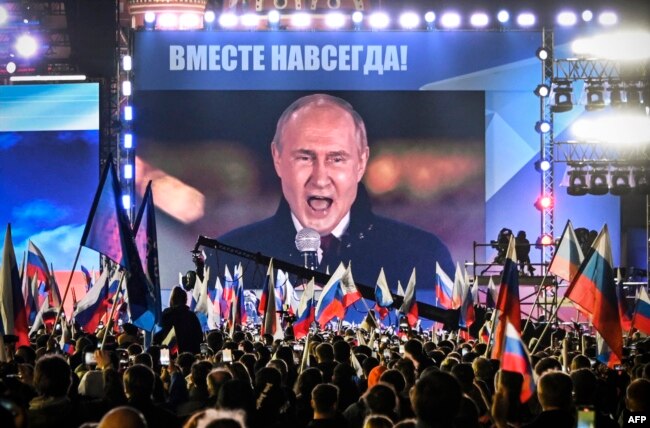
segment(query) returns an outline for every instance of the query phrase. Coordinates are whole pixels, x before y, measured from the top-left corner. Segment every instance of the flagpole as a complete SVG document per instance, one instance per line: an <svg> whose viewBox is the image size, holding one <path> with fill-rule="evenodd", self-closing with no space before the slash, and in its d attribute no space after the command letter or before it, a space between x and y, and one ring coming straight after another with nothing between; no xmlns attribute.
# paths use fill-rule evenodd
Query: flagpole
<svg viewBox="0 0 650 428"><path fill-rule="evenodd" d="M68 280L63 297L62 296L61 304L58 310L57 315L54 322L54 328L60 320L61 313L63 309L71 284L72 278L74 274L79 258L82 247L79 246ZM51 274L53 277L53 272ZM54 282L53 285L54 287Z"/></svg>
<svg viewBox="0 0 650 428"><path fill-rule="evenodd" d="M104 328L104 333L101 345L99 350L103 350L105 345L106 339L112 327L113 322L113 318L121 292L122 292L122 286L124 278L127 274L125 270L121 276L117 291L114 297L113 303L110 315L106 325Z"/></svg>
<svg viewBox="0 0 650 428"><path fill-rule="evenodd" d="M309 331L308 333L305 340L305 344L303 348L303 352L301 360L301 362L298 373L301 374L304 370L306 366L308 358L309 358L309 351L310 337L311 333Z"/></svg>
<svg viewBox="0 0 650 428"><path fill-rule="evenodd" d="M547 290L544 284L548 276L548 272L546 272L542 280L536 296L535 300L529 313L527 317L527 319L523 329L522 332L525 331L530 321L530 319L535 308L538 303L541 294L543 290Z"/></svg>
<svg viewBox="0 0 650 428"><path fill-rule="evenodd" d="M491 319L490 332L487 343L485 354L486 358L489 354L490 350L490 345L491 345L495 329L495 324L497 312L498 311L496 307L495 307L493 311L492 317Z"/></svg>
<svg viewBox="0 0 650 428"><path fill-rule="evenodd" d="M534 354L546 333L549 327L553 322L556 317L559 310L566 299L566 295L565 295L557 306L548 321L545 327L539 337L537 342L534 347L531 351L531 354Z"/></svg>

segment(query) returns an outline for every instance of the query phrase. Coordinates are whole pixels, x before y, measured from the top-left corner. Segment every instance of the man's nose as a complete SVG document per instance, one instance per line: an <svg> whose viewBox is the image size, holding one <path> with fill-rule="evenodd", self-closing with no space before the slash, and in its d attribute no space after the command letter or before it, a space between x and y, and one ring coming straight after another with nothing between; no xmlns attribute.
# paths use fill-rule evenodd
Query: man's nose
<svg viewBox="0 0 650 428"><path fill-rule="evenodd" d="M316 185L320 187L323 187L329 184L330 180L329 175L329 169L323 160L314 162L311 177L312 184Z"/></svg>

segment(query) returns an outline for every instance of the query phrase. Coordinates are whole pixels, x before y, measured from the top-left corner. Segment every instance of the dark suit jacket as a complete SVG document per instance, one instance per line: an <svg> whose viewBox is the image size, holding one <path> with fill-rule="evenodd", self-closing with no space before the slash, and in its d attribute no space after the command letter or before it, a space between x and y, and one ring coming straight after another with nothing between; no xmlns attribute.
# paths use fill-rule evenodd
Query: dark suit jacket
<svg viewBox="0 0 650 428"><path fill-rule="evenodd" d="M189 352L193 354L200 354L200 344L203 340L203 333L201 325L195 313L191 311L185 306L169 307L162 312L161 320L158 325L163 329L154 336L154 343L159 344L165 339L172 327L174 327L179 354L183 352Z"/></svg>
<svg viewBox="0 0 650 428"><path fill-rule="evenodd" d="M412 271L416 267L417 300L432 304L436 261L447 274L453 274L454 267L449 251L439 238L429 232L374 214L365 188L360 184L357 198L351 209L350 223L336 251L330 252L323 258L318 270L325 273L327 266L332 274L341 261L352 264L352 272L355 282L374 287L381 268L384 268L389 287L394 293L399 279L405 289ZM283 198L276 212L272 217L240 228L221 236L218 240L229 245L302 266L303 260L295 245L296 232L288 203ZM246 288L261 288L266 269L257 267L250 260L241 260L229 254L208 251L207 262L212 272L216 271L223 275L225 263L232 271L232 266L240 261L244 267L244 283Z"/></svg>

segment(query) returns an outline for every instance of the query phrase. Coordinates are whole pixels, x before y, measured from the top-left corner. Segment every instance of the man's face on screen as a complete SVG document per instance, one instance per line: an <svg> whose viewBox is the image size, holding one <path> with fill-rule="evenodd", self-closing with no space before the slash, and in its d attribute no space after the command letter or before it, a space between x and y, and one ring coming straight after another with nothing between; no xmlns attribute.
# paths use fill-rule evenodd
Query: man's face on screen
<svg viewBox="0 0 650 428"><path fill-rule="evenodd" d="M287 121L281 135L280 146L272 145L272 152L275 169L281 180L283 193L288 202L293 213L304 227L313 228L322 235L329 234L349 211L356 197L358 183L364 174L368 157L368 148L360 149L353 119L346 111L335 105L327 104L318 106L308 105L295 112Z"/></svg>

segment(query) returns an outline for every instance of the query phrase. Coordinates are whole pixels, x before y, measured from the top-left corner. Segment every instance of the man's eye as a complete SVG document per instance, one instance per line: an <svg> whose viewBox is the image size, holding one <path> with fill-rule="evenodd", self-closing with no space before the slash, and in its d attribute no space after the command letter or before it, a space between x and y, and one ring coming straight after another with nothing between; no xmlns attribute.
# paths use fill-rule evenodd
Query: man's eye
<svg viewBox="0 0 650 428"><path fill-rule="evenodd" d="M330 158L330 159L332 163L339 163L344 161L345 160L343 156L337 156Z"/></svg>

